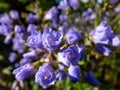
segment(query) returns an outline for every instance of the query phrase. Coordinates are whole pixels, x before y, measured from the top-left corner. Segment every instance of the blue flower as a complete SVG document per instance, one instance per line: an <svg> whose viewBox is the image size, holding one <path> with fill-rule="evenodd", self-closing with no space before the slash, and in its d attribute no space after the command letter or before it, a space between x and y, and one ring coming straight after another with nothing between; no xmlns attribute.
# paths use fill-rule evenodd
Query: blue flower
<svg viewBox="0 0 120 90"><path fill-rule="evenodd" d="M50 52L53 51L57 50L60 45L62 41L62 37L63 37L61 33L58 32L53 30L50 28L46 28L43 33L42 38L44 47Z"/></svg>
<svg viewBox="0 0 120 90"><path fill-rule="evenodd" d="M79 31L78 31L74 28L70 28L66 35L67 42L70 44L72 44L76 42L77 42L77 41L82 39L82 36Z"/></svg>
<svg viewBox="0 0 120 90"><path fill-rule="evenodd" d="M55 74L52 67L46 64L45 64L41 66L40 66L38 71L37 72L35 76L35 82L44 88L46 88L52 85L54 85L56 78Z"/></svg>
<svg viewBox="0 0 120 90"><path fill-rule="evenodd" d="M70 46L67 48L63 49L59 52L58 53L58 61L62 63L67 66L69 66L69 64L76 65L78 62L80 58L80 54L77 46Z"/></svg>
<svg viewBox="0 0 120 90"><path fill-rule="evenodd" d="M32 24L39 20L39 16L38 16L35 14L31 13L27 16L26 21L27 23Z"/></svg>
<svg viewBox="0 0 120 90"><path fill-rule="evenodd" d="M120 46L120 36L115 36L112 40L112 46Z"/></svg>
<svg viewBox="0 0 120 90"><path fill-rule="evenodd" d="M18 33L26 31L25 30L25 28L23 26L19 25L15 25L14 30L14 31Z"/></svg>
<svg viewBox="0 0 120 90"><path fill-rule="evenodd" d="M59 21L60 23L64 23L67 19L68 17L68 16L64 14L60 14L59 17ZM63 25L64 25L65 24L63 24Z"/></svg>
<svg viewBox="0 0 120 90"><path fill-rule="evenodd" d="M34 50L31 51L23 54L23 57L27 59L32 59L32 60L37 58L37 52Z"/></svg>
<svg viewBox="0 0 120 90"><path fill-rule="evenodd" d="M6 25L2 24L1 26L0 24L0 34L4 36L5 36L9 35L12 31L12 26L10 25Z"/></svg>
<svg viewBox="0 0 120 90"><path fill-rule="evenodd" d="M115 36L114 33L109 25L105 22L101 22L95 29L95 30L90 32L91 35L94 43L100 43L105 44L109 44Z"/></svg>
<svg viewBox="0 0 120 90"><path fill-rule="evenodd" d="M35 73L35 71L33 65L29 63L26 64L14 70L13 73L14 74L16 79L19 81L21 81L29 77Z"/></svg>
<svg viewBox="0 0 120 90"><path fill-rule="evenodd" d="M60 81L62 81L66 79L67 77L67 75L64 70L59 70L56 76Z"/></svg>
<svg viewBox="0 0 120 90"><path fill-rule="evenodd" d="M80 79L80 71L81 71L79 66L77 65L70 65L68 69L68 71L69 77L71 82L77 82L78 81L79 83Z"/></svg>
<svg viewBox="0 0 120 90"><path fill-rule="evenodd" d="M81 45L77 45L78 51L80 58L80 60L82 60L85 54L85 47Z"/></svg>
<svg viewBox="0 0 120 90"><path fill-rule="evenodd" d="M10 13L11 18L14 20L15 20L19 19L19 15L18 11L14 10L11 10Z"/></svg>
<svg viewBox="0 0 120 90"><path fill-rule="evenodd" d="M13 52L12 51L9 55L9 58L8 58L10 62L14 63L13 62L17 59L17 54Z"/></svg>
<svg viewBox="0 0 120 90"><path fill-rule="evenodd" d="M97 52L98 52L104 55L105 56L109 56L111 52L111 50L103 44L96 44L95 48Z"/></svg>
<svg viewBox="0 0 120 90"><path fill-rule="evenodd" d="M42 42L42 37L41 32L40 32L36 30L34 31L36 32L32 33L33 34L29 36L27 40L27 45L32 48L37 48L41 49L43 47Z"/></svg>
<svg viewBox="0 0 120 90"><path fill-rule="evenodd" d="M99 86L100 84L100 83L97 79L92 72L88 71L89 72L85 72L83 76L83 79L89 84L95 87Z"/></svg>
<svg viewBox="0 0 120 90"><path fill-rule="evenodd" d="M29 24L27 28L27 32L31 34L32 34L36 31L35 30L37 31L37 26L34 24Z"/></svg>
<svg viewBox="0 0 120 90"><path fill-rule="evenodd" d="M75 10L79 8L80 4L79 5L79 0L68 0L69 5Z"/></svg>
<svg viewBox="0 0 120 90"><path fill-rule="evenodd" d="M57 7L53 6L55 7L50 8L48 12L46 13L45 18L47 20L56 21L57 19L58 11Z"/></svg>
<svg viewBox="0 0 120 90"><path fill-rule="evenodd" d="M1 15L0 16L0 23L3 24L8 24L6 25L12 24L13 21L12 20L8 15L9 14L5 13Z"/></svg>
<svg viewBox="0 0 120 90"><path fill-rule="evenodd" d="M58 8L64 11L66 11L70 8L68 4L67 0L63 0L59 3Z"/></svg>
<svg viewBox="0 0 120 90"><path fill-rule="evenodd" d="M12 40L13 44L12 49L16 51L18 51L18 53L23 53L25 48L25 46L24 41L21 35L17 33L16 33L14 38Z"/></svg>

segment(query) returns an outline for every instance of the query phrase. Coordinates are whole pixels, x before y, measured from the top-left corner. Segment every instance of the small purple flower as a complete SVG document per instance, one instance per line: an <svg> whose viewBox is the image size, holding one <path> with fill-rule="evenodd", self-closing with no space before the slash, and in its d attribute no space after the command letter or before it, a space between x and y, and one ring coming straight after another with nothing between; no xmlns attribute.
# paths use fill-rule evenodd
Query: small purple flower
<svg viewBox="0 0 120 90"><path fill-rule="evenodd" d="M94 12L93 11L92 8L88 8L87 10L87 14L90 15Z"/></svg>
<svg viewBox="0 0 120 90"><path fill-rule="evenodd" d="M21 81L29 77L34 74L35 74L35 71L33 65L29 63L26 64L14 70L13 73L14 74L16 79L19 81Z"/></svg>
<svg viewBox="0 0 120 90"><path fill-rule="evenodd" d="M11 89L14 90L19 90L18 87L19 89L18 84L18 82L16 81L15 80L12 84L12 85Z"/></svg>
<svg viewBox="0 0 120 90"><path fill-rule="evenodd" d="M12 38L12 36L11 35L7 35L4 40L5 45L6 44L9 44Z"/></svg>
<svg viewBox="0 0 120 90"><path fill-rule="evenodd" d="M0 24L0 34L4 36L5 36L9 35L12 31L12 26L10 25L6 25L2 24L1 26Z"/></svg>
<svg viewBox="0 0 120 90"><path fill-rule="evenodd" d="M114 11L117 13L120 13L120 4L116 7L115 7Z"/></svg>
<svg viewBox="0 0 120 90"><path fill-rule="evenodd" d="M120 36L115 36L112 40L112 46L120 46Z"/></svg>
<svg viewBox="0 0 120 90"><path fill-rule="evenodd" d="M95 29L96 30L91 32L93 32L91 36L92 36L93 40L94 43L98 43L107 44L110 42L111 42L115 35L114 34L114 33L109 25L105 22L101 22Z"/></svg>
<svg viewBox="0 0 120 90"><path fill-rule="evenodd" d="M10 62L14 62L17 58L17 57L16 53L12 52L11 52L8 59L9 59Z"/></svg>
<svg viewBox="0 0 120 90"><path fill-rule="evenodd" d="M10 13L11 18L14 20L15 20L19 19L19 15L18 11L14 10L11 10Z"/></svg>
<svg viewBox="0 0 120 90"><path fill-rule="evenodd" d="M104 55L105 56L109 56L111 52L111 50L103 44L96 44L95 48L97 52L98 52Z"/></svg>
<svg viewBox="0 0 120 90"><path fill-rule="evenodd" d="M80 79L80 73L81 71L79 66L77 65L73 66L75 65L70 65L68 69L68 71L69 77L71 82L75 82L74 83L78 81L79 83Z"/></svg>
<svg viewBox="0 0 120 90"><path fill-rule="evenodd" d="M30 52L24 53L23 56L24 58L29 59L36 59L37 57L37 52L33 50Z"/></svg>
<svg viewBox="0 0 120 90"><path fill-rule="evenodd" d="M85 47L81 45L76 46L78 47L78 50L80 58L79 60L82 60L85 54Z"/></svg>
<svg viewBox="0 0 120 90"><path fill-rule="evenodd" d="M50 28L45 28L45 29L42 36L43 44L46 49L50 52L57 50L60 45L62 41L62 37L63 37L61 33L53 30Z"/></svg>
<svg viewBox="0 0 120 90"><path fill-rule="evenodd" d="M64 24L58 27L58 31L60 31L64 36L66 34L68 25L65 23Z"/></svg>
<svg viewBox="0 0 120 90"><path fill-rule="evenodd" d="M99 86L100 84L100 83L91 71L87 71L89 72L84 73L83 78L87 83L95 87Z"/></svg>
<svg viewBox="0 0 120 90"><path fill-rule="evenodd" d="M66 35L67 42L70 44L76 43L78 41L82 39L82 36L79 31L78 31L74 28L70 28Z"/></svg>
<svg viewBox="0 0 120 90"><path fill-rule="evenodd" d="M12 20L8 15L9 14L5 13L1 15L0 18L0 23L3 24L8 24L6 25L12 24L13 21Z"/></svg>
<svg viewBox="0 0 120 90"><path fill-rule="evenodd" d="M56 76L56 78L57 78L61 81L65 80L67 77L67 73L66 75L65 71L61 70L59 70Z"/></svg>
<svg viewBox="0 0 120 90"><path fill-rule="evenodd" d="M38 16L35 14L31 13L27 16L26 21L27 23L32 24L39 20L39 16Z"/></svg>
<svg viewBox="0 0 120 90"><path fill-rule="evenodd" d="M45 18L47 20L56 21L57 19L58 11L57 7L53 6L54 7L50 8L48 12L46 13Z"/></svg>
<svg viewBox="0 0 120 90"><path fill-rule="evenodd" d="M24 51L25 46L24 41L21 36L20 34L16 33L14 38L12 40L13 44L12 49L14 50L19 52L17 53L23 53Z"/></svg>
<svg viewBox="0 0 120 90"><path fill-rule="evenodd" d="M63 0L59 3L58 8L64 11L66 11L70 8L68 4L67 0Z"/></svg>
<svg viewBox="0 0 120 90"><path fill-rule="evenodd" d="M109 0L109 3L111 4L115 4L120 1L118 0Z"/></svg>
<svg viewBox="0 0 120 90"><path fill-rule="evenodd" d="M87 22L85 21L88 21L90 16L89 15L87 11L84 11L82 14L82 22L85 23Z"/></svg>
<svg viewBox="0 0 120 90"><path fill-rule="evenodd" d="M27 45L32 48L37 48L41 49L43 45L42 44L42 36L40 31L36 31L36 29L34 33L31 33L33 34L29 36L27 40Z"/></svg>
<svg viewBox="0 0 120 90"><path fill-rule="evenodd" d="M31 34L32 34L36 31L34 30L37 30L37 26L33 24L29 24L27 28L27 32Z"/></svg>
<svg viewBox="0 0 120 90"><path fill-rule="evenodd" d="M29 58L24 58L20 59L20 60L19 64L22 65L32 62L33 60Z"/></svg>
<svg viewBox="0 0 120 90"><path fill-rule="evenodd" d="M58 53L58 61L62 63L67 66L69 66L69 64L76 65L78 62L80 58L80 53L77 46L70 46L67 48L63 49L59 52Z"/></svg>
<svg viewBox="0 0 120 90"><path fill-rule="evenodd" d="M18 33L26 31L25 30L25 28L23 26L19 25L15 25L14 30L14 31Z"/></svg>
<svg viewBox="0 0 120 90"><path fill-rule="evenodd" d="M52 67L46 64L45 64L41 66L40 66L38 71L37 72L35 76L35 82L37 83L44 88L46 88L52 85L54 85L55 81L56 81L56 77Z"/></svg>
<svg viewBox="0 0 120 90"><path fill-rule="evenodd" d="M59 17L59 21L60 23L64 23L67 19L67 15L65 14L60 14Z"/></svg>
<svg viewBox="0 0 120 90"><path fill-rule="evenodd" d="M79 0L68 0L69 5L75 10L79 8L80 4L79 5Z"/></svg>

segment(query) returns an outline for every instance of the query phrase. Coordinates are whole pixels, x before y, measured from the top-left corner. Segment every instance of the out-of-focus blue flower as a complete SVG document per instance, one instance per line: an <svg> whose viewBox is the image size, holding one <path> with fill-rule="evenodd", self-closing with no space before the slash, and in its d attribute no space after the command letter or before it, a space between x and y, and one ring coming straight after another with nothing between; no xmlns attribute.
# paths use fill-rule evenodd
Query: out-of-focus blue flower
<svg viewBox="0 0 120 90"><path fill-rule="evenodd" d="M111 50L103 44L96 44L95 47L96 51L104 55L105 56L109 56L111 52Z"/></svg>
<svg viewBox="0 0 120 90"><path fill-rule="evenodd" d="M29 24L27 28L27 32L31 34L32 34L36 31L34 30L37 30L37 26L34 24Z"/></svg>
<svg viewBox="0 0 120 90"><path fill-rule="evenodd" d="M120 13L120 4L116 7L115 7L114 11L117 13Z"/></svg>
<svg viewBox="0 0 120 90"><path fill-rule="evenodd" d="M112 46L120 46L120 36L115 36L112 40Z"/></svg>
<svg viewBox="0 0 120 90"><path fill-rule="evenodd" d="M59 71L60 70L62 70L63 71L65 67L64 65L60 64L58 64Z"/></svg>
<svg viewBox="0 0 120 90"><path fill-rule="evenodd" d="M37 72L35 76L35 82L44 88L46 88L52 85L54 85L55 81L56 81L56 77L52 67L46 64L45 64L41 66L40 66L38 71Z"/></svg>
<svg viewBox="0 0 120 90"><path fill-rule="evenodd" d="M37 57L37 52L34 50L31 51L23 54L23 57L27 59L36 59Z"/></svg>
<svg viewBox="0 0 120 90"><path fill-rule="evenodd" d="M67 15L63 14L60 14L59 17L59 21L60 23L64 23L67 19Z"/></svg>
<svg viewBox="0 0 120 90"><path fill-rule="evenodd" d="M74 83L78 81L79 83L80 79L80 73L81 71L79 66L77 65L73 66L75 65L70 65L68 69L68 71L69 77L71 82L75 82Z"/></svg>
<svg viewBox="0 0 120 90"><path fill-rule="evenodd" d="M118 0L110 0L109 4L110 3L111 4L115 4L120 1Z"/></svg>
<svg viewBox="0 0 120 90"><path fill-rule="evenodd" d="M44 46L49 52L57 50L60 45L61 44L63 35L59 32L55 31L50 28L45 28L42 36L43 44Z"/></svg>
<svg viewBox="0 0 120 90"><path fill-rule="evenodd" d="M14 62L17 58L17 57L16 53L12 52L9 54L9 58L8 58L10 62Z"/></svg>
<svg viewBox="0 0 120 90"><path fill-rule="evenodd" d="M23 53L24 51L25 46L24 41L20 34L16 33L14 38L12 40L13 44L12 49L16 51L18 51L18 53Z"/></svg>
<svg viewBox="0 0 120 90"><path fill-rule="evenodd" d="M80 58L79 60L82 60L85 54L85 47L81 45L76 46L78 47L78 51Z"/></svg>
<svg viewBox="0 0 120 90"><path fill-rule="evenodd" d="M67 77L67 73L66 75L65 71L61 70L59 70L56 76L56 78L57 78L61 81L65 80Z"/></svg>
<svg viewBox="0 0 120 90"><path fill-rule="evenodd" d="M64 49L59 52L58 53L58 61L63 63L64 65L69 66L69 64L76 65L78 62L80 58L80 56L79 51L77 46L69 46L68 48Z"/></svg>
<svg viewBox="0 0 120 90"><path fill-rule="evenodd" d="M70 8L68 4L67 0L63 0L59 3L58 8L64 11L66 11Z"/></svg>
<svg viewBox="0 0 120 90"><path fill-rule="evenodd" d="M5 13L1 15L0 16L0 23L3 24L9 24L7 25L12 24L13 21L12 20L8 15L9 14Z"/></svg>
<svg viewBox="0 0 120 90"><path fill-rule="evenodd" d="M12 36L11 35L7 35L4 40L5 45L6 44L9 44L12 38Z"/></svg>
<svg viewBox="0 0 120 90"><path fill-rule="evenodd" d="M57 7L53 6L54 7L50 8L48 12L46 13L45 18L47 20L56 21L57 19L58 11Z"/></svg>
<svg viewBox="0 0 120 90"><path fill-rule="evenodd" d="M76 43L77 41L82 39L82 37L81 33L74 28L70 28L66 35L67 42L70 44Z"/></svg>
<svg viewBox="0 0 120 90"><path fill-rule="evenodd" d="M86 12L87 12L88 15L91 15L93 12L92 8L88 8Z"/></svg>
<svg viewBox="0 0 120 90"><path fill-rule="evenodd" d="M12 26L10 25L6 25L2 24L1 26L0 24L0 34L4 36L5 36L9 35L12 31Z"/></svg>
<svg viewBox="0 0 120 90"><path fill-rule="evenodd" d="M13 82L11 89L14 90L19 90L18 83L16 80L15 82Z"/></svg>
<svg viewBox="0 0 120 90"><path fill-rule="evenodd" d="M35 30L34 34L33 32L32 35L29 36L27 40L27 45L32 48L37 48L41 49L43 47L42 42L42 36L40 31Z"/></svg>
<svg viewBox="0 0 120 90"><path fill-rule="evenodd" d="M83 76L83 79L89 84L95 87L99 86L100 84L100 83L97 79L92 72L88 71L89 72L85 72Z"/></svg>
<svg viewBox="0 0 120 90"><path fill-rule="evenodd" d="M31 13L27 16L26 21L27 23L32 24L39 20L39 16L38 16L35 14Z"/></svg>
<svg viewBox="0 0 120 90"><path fill-rule="evenodd" d="M18 33L23 32L24 32L25 28L23 26L19 25L15 25L14 30L14 31Z"/></svg>
<svg viewBox="0 0 120 90"><path fill-rule="evenodd" d="M69 5L75 10L79 8L80 4L79 5L79 0L68 0Z"/></svg>
<svg viewBox="0 0 120 90"><path fill-rule="evenodd" d="M33 59L27 58L24 58L20 59L20 60L19 64L22 65L29 63L33 61Z"/></svg>
<svg viewBox="0 0 120 90"><path fill-rule="evenodd" d="M101 22L95 29L95 30L90 32L93 32L91 34L93 35L91 35L93 39L93 42L96 43L109 44L111 42L115 35L114 34L114 33L109 25L105 22Z"/></svg>
<svg viewBox="0 0 120 90"><path fill-rule="evenodd" d="M64 36L68 30L67 29L68 26L67 23L64 23L64 24L58 27L58 31L60 31Z"/></svg>
<svg viewBox="0 0 120 90"><path fill-rule="evenodd" d="M15 20L19 19L19 15L18 11L14 10L11 10L10 13L11 18L14 20Z"/></svg>
<svg viewBox="0 0 120 90"><path fill-rule="evenodd" d="M36 73L35 72L34 68L32 64L28 63L29 64L26 64L14 70L13 73L15 76L15 77L18 81L22 81L22 80L26 79L32 75Z"/></svg>

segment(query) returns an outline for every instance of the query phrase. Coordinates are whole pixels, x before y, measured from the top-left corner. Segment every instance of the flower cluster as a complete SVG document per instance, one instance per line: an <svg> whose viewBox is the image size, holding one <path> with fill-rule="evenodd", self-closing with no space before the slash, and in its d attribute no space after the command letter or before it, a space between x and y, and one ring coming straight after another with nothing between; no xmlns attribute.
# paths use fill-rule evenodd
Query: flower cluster
<svg viewBox="0 0 120 90"><path fill-rule="evenodd" d="M20 62L15 63L15 67L18 67L13 72L17 81L21 82L22 81L33 75L35 75L35 83L39 84L42 88L46 88L52 85L54 85L57 79L61 81L66 80L64 79L69 78L71 82L75 83L76 82L80 82L81 78L87 82L89 84L93 86L98 86L101 84L90 70L84 70L84 67L79 63L86 58L86 48L87 50L86 43L87 41L93 44L95 51L105 56L109 56L112 52L111 48L109 47L116 46L120 46L120 36L116 35L115 34L110 25L107 24L107 20L106 19L101 21L99 25L97 25L93 31L90 27L86 28L89 31L87 37L84 33L84 30L82 30L78 27L79 23L81 23L82 21L83 26L88 23L90 24L90 25L94 23L96 16L95 12L90 8L89 8L81 14L76 13L76 11L80 9L80 5L79 0L61 0L58 5L51 7L44 15L43 24L42 22L41 26L39 20L43 19L36 13L40 11L29 13L26 18L25 22L21 24L19 12L15 11L17 10L12 10L8 13L10 14L6 13L0 15L0 35L3 35L5 38L4 43L8 45L11 41L12 42L12 46L13 52L10 53L9 60L12 64L13 63L17 60L18 55L22 55L22 58L18 61ZM68 11L73 11L74 13L73 14ZM77 16L74 15L76 14Z"/></svg>

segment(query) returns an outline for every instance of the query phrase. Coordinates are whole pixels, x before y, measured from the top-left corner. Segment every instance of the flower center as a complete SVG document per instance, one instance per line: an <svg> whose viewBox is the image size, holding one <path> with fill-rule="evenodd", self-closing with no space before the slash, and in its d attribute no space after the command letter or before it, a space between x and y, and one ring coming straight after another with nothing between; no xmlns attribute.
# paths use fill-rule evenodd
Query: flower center
<svg viewBox="0 0 120 90"><path fill-rule="evenodd" d="M48 37L48 41L50 44L54 44L56 42L52 39L54 38Z"/></svg>

